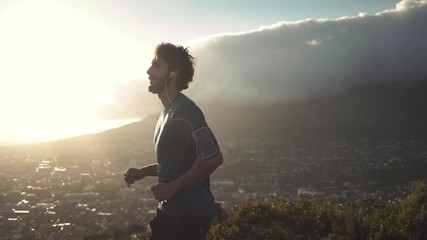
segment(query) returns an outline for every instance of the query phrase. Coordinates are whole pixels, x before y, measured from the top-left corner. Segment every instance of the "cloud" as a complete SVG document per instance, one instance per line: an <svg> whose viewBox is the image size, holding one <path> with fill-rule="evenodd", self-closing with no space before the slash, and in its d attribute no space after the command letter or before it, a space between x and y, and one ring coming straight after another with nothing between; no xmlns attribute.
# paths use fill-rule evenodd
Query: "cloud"
<svg viewBox="0 0 427 240"><path fill-rule="evenodd" d="M422 6L427 4L427 1L425 0L404 0L400 2L396 5L396 10L401 11L402 11L414 8L422 7Z"/></svg>
<svg viewBox="0 0 427 240"><path fill-rule="evenodd" d="M280 22L247 32L211 36L191 42L190 52L198 59L195 78L189 89L184 92L200 102L224 102L232 104L270 104L292 102L330 94L342 94L352 88L362 84L397 81L409 84L419 81L427 81L427 27L427 0L403 0L397 4L395 9L386 10L373 15L362 13L337 19L310 19L293 22ZM149 94L142 80L135 80L118 88L115 106L104 106L104 117L124 118L145 116L151 111L158 111L160 108L154 97Z"/></svg>
<svg viewBox="0 0 427 240"><path fill-rule="evenodd" d="M351 17L344 17L334 20L323 19L317 20L306 20L295 22L281 22L249 32L236 34L218 35L206 38L194 43L190 49L199 61L195 81L189 91L197 100L222 101L245 104L258 103L266 104L282 102L296 101L322 95L342 93L353 87L364 83L401 81L410 84L414 82L427 80L427 30L425 26L427 19L427 1L405 0L397 4L395 9L383 11L374 15L361 14Z"/></svg>

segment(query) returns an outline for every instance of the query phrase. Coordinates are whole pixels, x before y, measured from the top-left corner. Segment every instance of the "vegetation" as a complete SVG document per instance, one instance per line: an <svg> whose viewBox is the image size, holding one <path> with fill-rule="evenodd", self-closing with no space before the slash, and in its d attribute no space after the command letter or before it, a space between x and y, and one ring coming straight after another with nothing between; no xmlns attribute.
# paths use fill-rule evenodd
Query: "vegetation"
<svg viewBox="0 0 427 240"><path fill-rule="evenodd" d="M373 240L427 240L427 186L422 182L417 182L413 185L411 193L405 199L395 202L378 199L358 199L342 202L333 199L329 199L322 202L316 202L304 197L292 200L256 200L244 202L236 206L230 215L225 219L215 221L208 235L207 240L234 240L238 239L251 240L350 240L362 239ZM116 230L108 239L119 239L124 240L133 239L148 240L148 230L143 231L139 228L125 231ZM85 239L106 239L105 236L92 236Z"/></svg>
<svg viewBox="0 0 427 240"><path fill-rule="evenodd" d="M267 201L257 200L240 204L224 222L213 225L209 234L208 240L229 240L233 239L262 240L304 239L339 240L367 239L372 240L388 239L393 240L418 240L427 239L427 196L426 185L420 181L413 185L411 193L404 199L398 202L391 202L379 199L357 199L342 203L330 199L323 202L317 203L305 198L301 198L294 200L279 200Z"/></svg>

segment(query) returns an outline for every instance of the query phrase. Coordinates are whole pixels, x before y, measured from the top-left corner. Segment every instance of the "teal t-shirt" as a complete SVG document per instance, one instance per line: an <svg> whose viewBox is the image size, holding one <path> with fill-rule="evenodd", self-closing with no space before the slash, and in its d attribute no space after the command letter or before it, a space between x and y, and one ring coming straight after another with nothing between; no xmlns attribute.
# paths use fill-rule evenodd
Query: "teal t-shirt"
<svg viewBox="0 0 427 240"><path fill-rule="evenodd" d="M180 92L174 100L172 104L162 112L157 123L154 137L155 149L158 165L159 183L168 183L173 181L191 168L198 155L199 144L194 137L194 132L199 129L208 128L203 114L196 104ZM158 208L164 213L177 216L215 216L217 212L214 198L211 192L209 178L191 188L176 195L167 201L161 201ZM219 147L211 131L209 130L210 135L214 141L216 147Z"/></svg>

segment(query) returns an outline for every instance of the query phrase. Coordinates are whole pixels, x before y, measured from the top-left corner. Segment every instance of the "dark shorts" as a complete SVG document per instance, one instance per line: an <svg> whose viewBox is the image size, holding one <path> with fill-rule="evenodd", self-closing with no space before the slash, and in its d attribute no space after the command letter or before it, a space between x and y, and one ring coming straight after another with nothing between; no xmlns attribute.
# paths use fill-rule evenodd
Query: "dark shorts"
<svg viewBox="0 0 427 240"><path fill-rule="evenodd" d="M205 236L208 231L211 224L211 218L206 216L188 217L179 217L168 215L163 213L159 210L157 210L157 215L150 221L151 235L150 240L204 240Z"/></svg>

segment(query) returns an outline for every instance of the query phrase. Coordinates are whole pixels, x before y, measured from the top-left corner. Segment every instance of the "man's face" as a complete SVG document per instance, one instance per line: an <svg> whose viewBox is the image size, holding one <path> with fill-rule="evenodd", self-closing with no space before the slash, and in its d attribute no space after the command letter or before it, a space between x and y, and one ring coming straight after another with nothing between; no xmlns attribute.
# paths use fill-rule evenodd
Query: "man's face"
<svg viewBox="0 0 427 240"><path fill-rule="evenodd" d="M149 75L150 85L148 88L149 91L156 94L164 90L165 90L165 85L169 74L168 69L168 65L164 60L162 57L157 57L156 55L152 61L151 67L147 70L147 74Z"/></svg>

